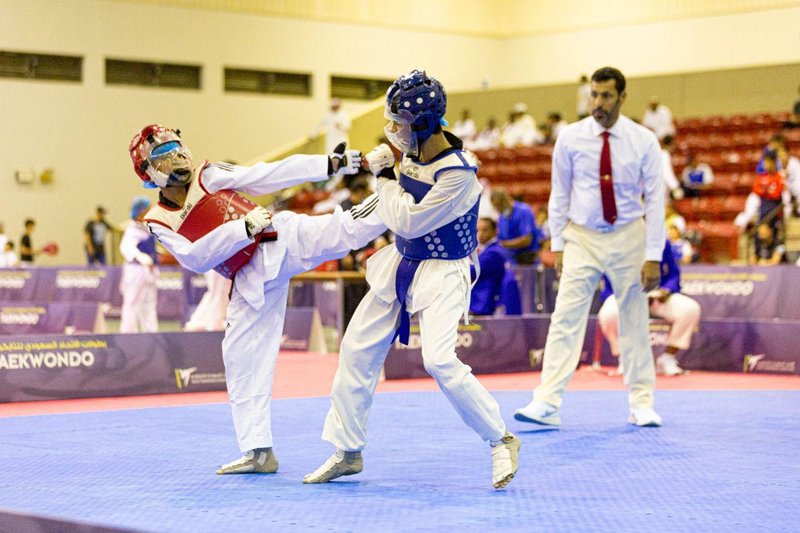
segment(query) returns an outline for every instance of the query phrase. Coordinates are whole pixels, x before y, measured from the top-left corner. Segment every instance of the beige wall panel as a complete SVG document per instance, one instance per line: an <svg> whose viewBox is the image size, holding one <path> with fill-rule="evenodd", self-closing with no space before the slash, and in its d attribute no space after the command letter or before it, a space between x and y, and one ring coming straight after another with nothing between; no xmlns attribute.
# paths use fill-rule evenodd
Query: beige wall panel
<svg viewBox="0 0 800 533"><path fill-rule="evenodd" d="M631 77L659 74L714 70L739 67L800 62L800 7L726 16L672 21L632 26L612 27L506 40L505 73L501 78L506 86L543 85L573 81L582 72L588 72L605 65L615 66Z"/></svg>
<svg viewBox="0 0 800 533"><path fill-rule="evenodd" d="M800 6L798 0L605 0L601 2L589 0L509 0L505 3L509 12L507 31L509 36L537 35L572 32L579 30L607 28L695 18L712 17Z"/></svg>

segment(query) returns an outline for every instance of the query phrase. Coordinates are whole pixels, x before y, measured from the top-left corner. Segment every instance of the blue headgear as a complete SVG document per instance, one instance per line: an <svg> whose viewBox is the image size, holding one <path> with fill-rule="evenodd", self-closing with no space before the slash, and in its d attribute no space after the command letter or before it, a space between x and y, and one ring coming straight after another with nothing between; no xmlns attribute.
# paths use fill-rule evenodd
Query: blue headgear
<svg viewBox="0 0 800 533"><path fill-rule="evenodd" d="M385 131L388 139L399 149L404 153L417 156L418 149L434 132L438 126L447 124L442 121L446 111L447 98L443 87L437 79L430 77L423 70L413 70L408 74L400 77L391 85L387 92L385 112L386 118L402 125L408 125L407 129L402 128L396 131L390 131L392 125L387 125Z"/></svg>
<svg viewBox="0 0 800 533"><path fill-rule="evenodd" d="M135 219L138 215L149 208L151 204L151 202L149 198L145 196L136 196L133 201L131 205L131 219Z"/></svg>

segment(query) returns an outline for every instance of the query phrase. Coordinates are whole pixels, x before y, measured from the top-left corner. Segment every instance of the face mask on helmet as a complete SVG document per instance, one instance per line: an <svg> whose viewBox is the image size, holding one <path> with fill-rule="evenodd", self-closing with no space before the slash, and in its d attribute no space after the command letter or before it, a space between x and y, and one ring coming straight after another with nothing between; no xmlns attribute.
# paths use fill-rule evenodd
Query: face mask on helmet
<svg viewBox="0 0 800 533"><path fill-rule="evenodd" d="M397 79L388 89L384 116L391 121L384 129L388 140L397 148L407 155L418 156L422 146L436 131L439 126L445 124L442 120L446 110L446 95L443 87L436 79L428 76L424 71L415 70Z"/></svg>
<svg viewBox="0 0 800 533"><path fill-rule="evenodd" d="M130 145L129 150L136 174L143 180L143 187L150 188L180 186L188 184L193 178L192 154L181 142L178 131L154 124L145 127L134 137Z"/></svg>
<svg viewBox="0 0 800 533"><path fill-rule="evenodd" d="M419 147L416 135L413 130L410 122L413 118L407 113L400 112L396 114L392 113L387 105L384 115L389 122L384 129L385 136L390 142L394 146L403 153L412 156L417 156Z"/></svg>
<svg viewBox="0 0 800 533"><path fill-rule="evenodd" d="M153 147L147 158L149 164L146 172L159 187L167 187L182 186L188 184L193 176L191 152L178 141L170 141Z"/></svg>

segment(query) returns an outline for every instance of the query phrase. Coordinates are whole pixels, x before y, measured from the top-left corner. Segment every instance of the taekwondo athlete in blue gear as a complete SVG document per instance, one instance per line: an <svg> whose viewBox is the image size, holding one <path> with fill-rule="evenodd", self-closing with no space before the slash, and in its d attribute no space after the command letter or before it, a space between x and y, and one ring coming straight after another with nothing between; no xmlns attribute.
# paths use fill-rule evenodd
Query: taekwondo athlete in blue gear
<svg viewBox="0 0 800 533"><path fill-rule="evenodd" d="M120 250L125 262L119 287L123 297L119 333L149 333L158 331L157 306L157 288L156 283L158 278L157 259L155 237L150 233L142 219L152 204L147 196L136 196L132 202L129 222L120 241Z"/></svg>
<svg viewBox="0 0 800 533"><path fill-rule="evenodd" d="M477 164L473 155L463 150L461 140L441 128L446 108L446 94L440 82L417 69L395 81L387 92L385 115L389 121L384 132L391 143L403 153L399 180L394 177L394 157L387 145L379 145L365 157L372 173L377 175L379 201L375 212L396 235L395 246L381 249L368 260L366 277L371 289L357 309L341 344L339 366L332 386L331 405L323 430L323 439L335 445L336 453L314 472L305 477L304 483L320 483L362 471L361 451L366 445L366 426L372 399L388 349L396 337L407 343L409 332L409 315L418 313L423 363L465 423L491 444L494 488L504 487L516 473L520 440L507 432L496 401L455 354L458 323L468 310L470 286L470 258L476 247L477 208L481 190L476 176Z"/></svg>

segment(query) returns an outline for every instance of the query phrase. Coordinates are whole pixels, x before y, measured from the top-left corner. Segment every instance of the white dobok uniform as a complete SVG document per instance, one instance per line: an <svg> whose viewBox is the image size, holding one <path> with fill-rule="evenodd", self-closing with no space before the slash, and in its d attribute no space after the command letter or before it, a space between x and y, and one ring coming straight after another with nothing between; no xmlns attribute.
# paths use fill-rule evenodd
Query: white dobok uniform
<svg viewBox="0 0 800 533"><path fill-rule="evenodd" d="M333 382L330 407L321 437L343 451L359 451L365 447L367 439L367 422L372 401L383 363L400 324L402 305L397 298L396 275L400 264L406 260L399 250L401 243L380 250L368 260L366 275L370 290L358 307L343 338L338 369ZM464 421L485 440L499 441L506 430L497 402L471 373L471 368L460 361L455 354L458 323L469 307L470 285L470 258L453 259L430 258L421 261L405 296L406 309L411 314L418 312L423 361L426 371L433 376L442 391ZM423 238L429 248L444 257L436 230L470 216L478 201L481 191L474 169L474 160L470 154L456 149L423 166L404 156L401 165L401 176L431 189L418 201L395 180L379 178L377 213L399 240ZM469 239L473 250L476 234Z"/></svg>
<svg viewBox="0 0 800 533"><path fill-rule="evenodd" d="M701 308L697 301L680 293L671 293L664 303L654 299L649 306L650 314L663 319L670 323L670 329L666 344L682 350L689 349L692 334L697 327L701 316ZM614 356L620 356L619 337L619 306L613 294L606 299L598 312L597 319L602 331L608 342Z"/></svg>
<svg viewBox="0 0 800 533"><path fill-rule="evenodd" d="M231 280L212 270L208 270L204 275L207 288L189 320L184 326L184 331L221 331L225 329L225 320L231 287Z"/></svg>
<svg viewBox="0 0 800 533"><path fill-rule="evenodd" d="M275 213L271 219L278 239L258 244L249 262L236 273L227 314L227 327L222 347L228 391L238 443L241 451L272 446L271 417L271 398L273 375L281 340L290 279L326 261L340 258L352 249L359 249L384 232L386 227L373 212L378 196L374 196L346 213L338 208L331 214L310 217L287 211ZM179 233L181 222L204 195L226 190L233 190L255 195L267 194L306 181L322 181L327 179L328 156L295 155L278 162L257 164L252 167L205 163L195 171L195 178L189 187L184 207L173 210L159 203L147 215L151 230L182 266L196 272L204 272L219 265L254 241L247 236L243 214L218 225L193 242Z"/></svg>
<svg viewBox="0 0 800 533"><path fill-rule="evenodd" d="M125 261L122 271L122 277L120 283L120 289L123 299L120 324L120 333L149 333L158 331L157 307L157 290L158 268L146 260L143 256L154 259L154 247L148 242L154 240L145 224L135 220L130 220L124 232L120 244L120 251Z"/></svg>

